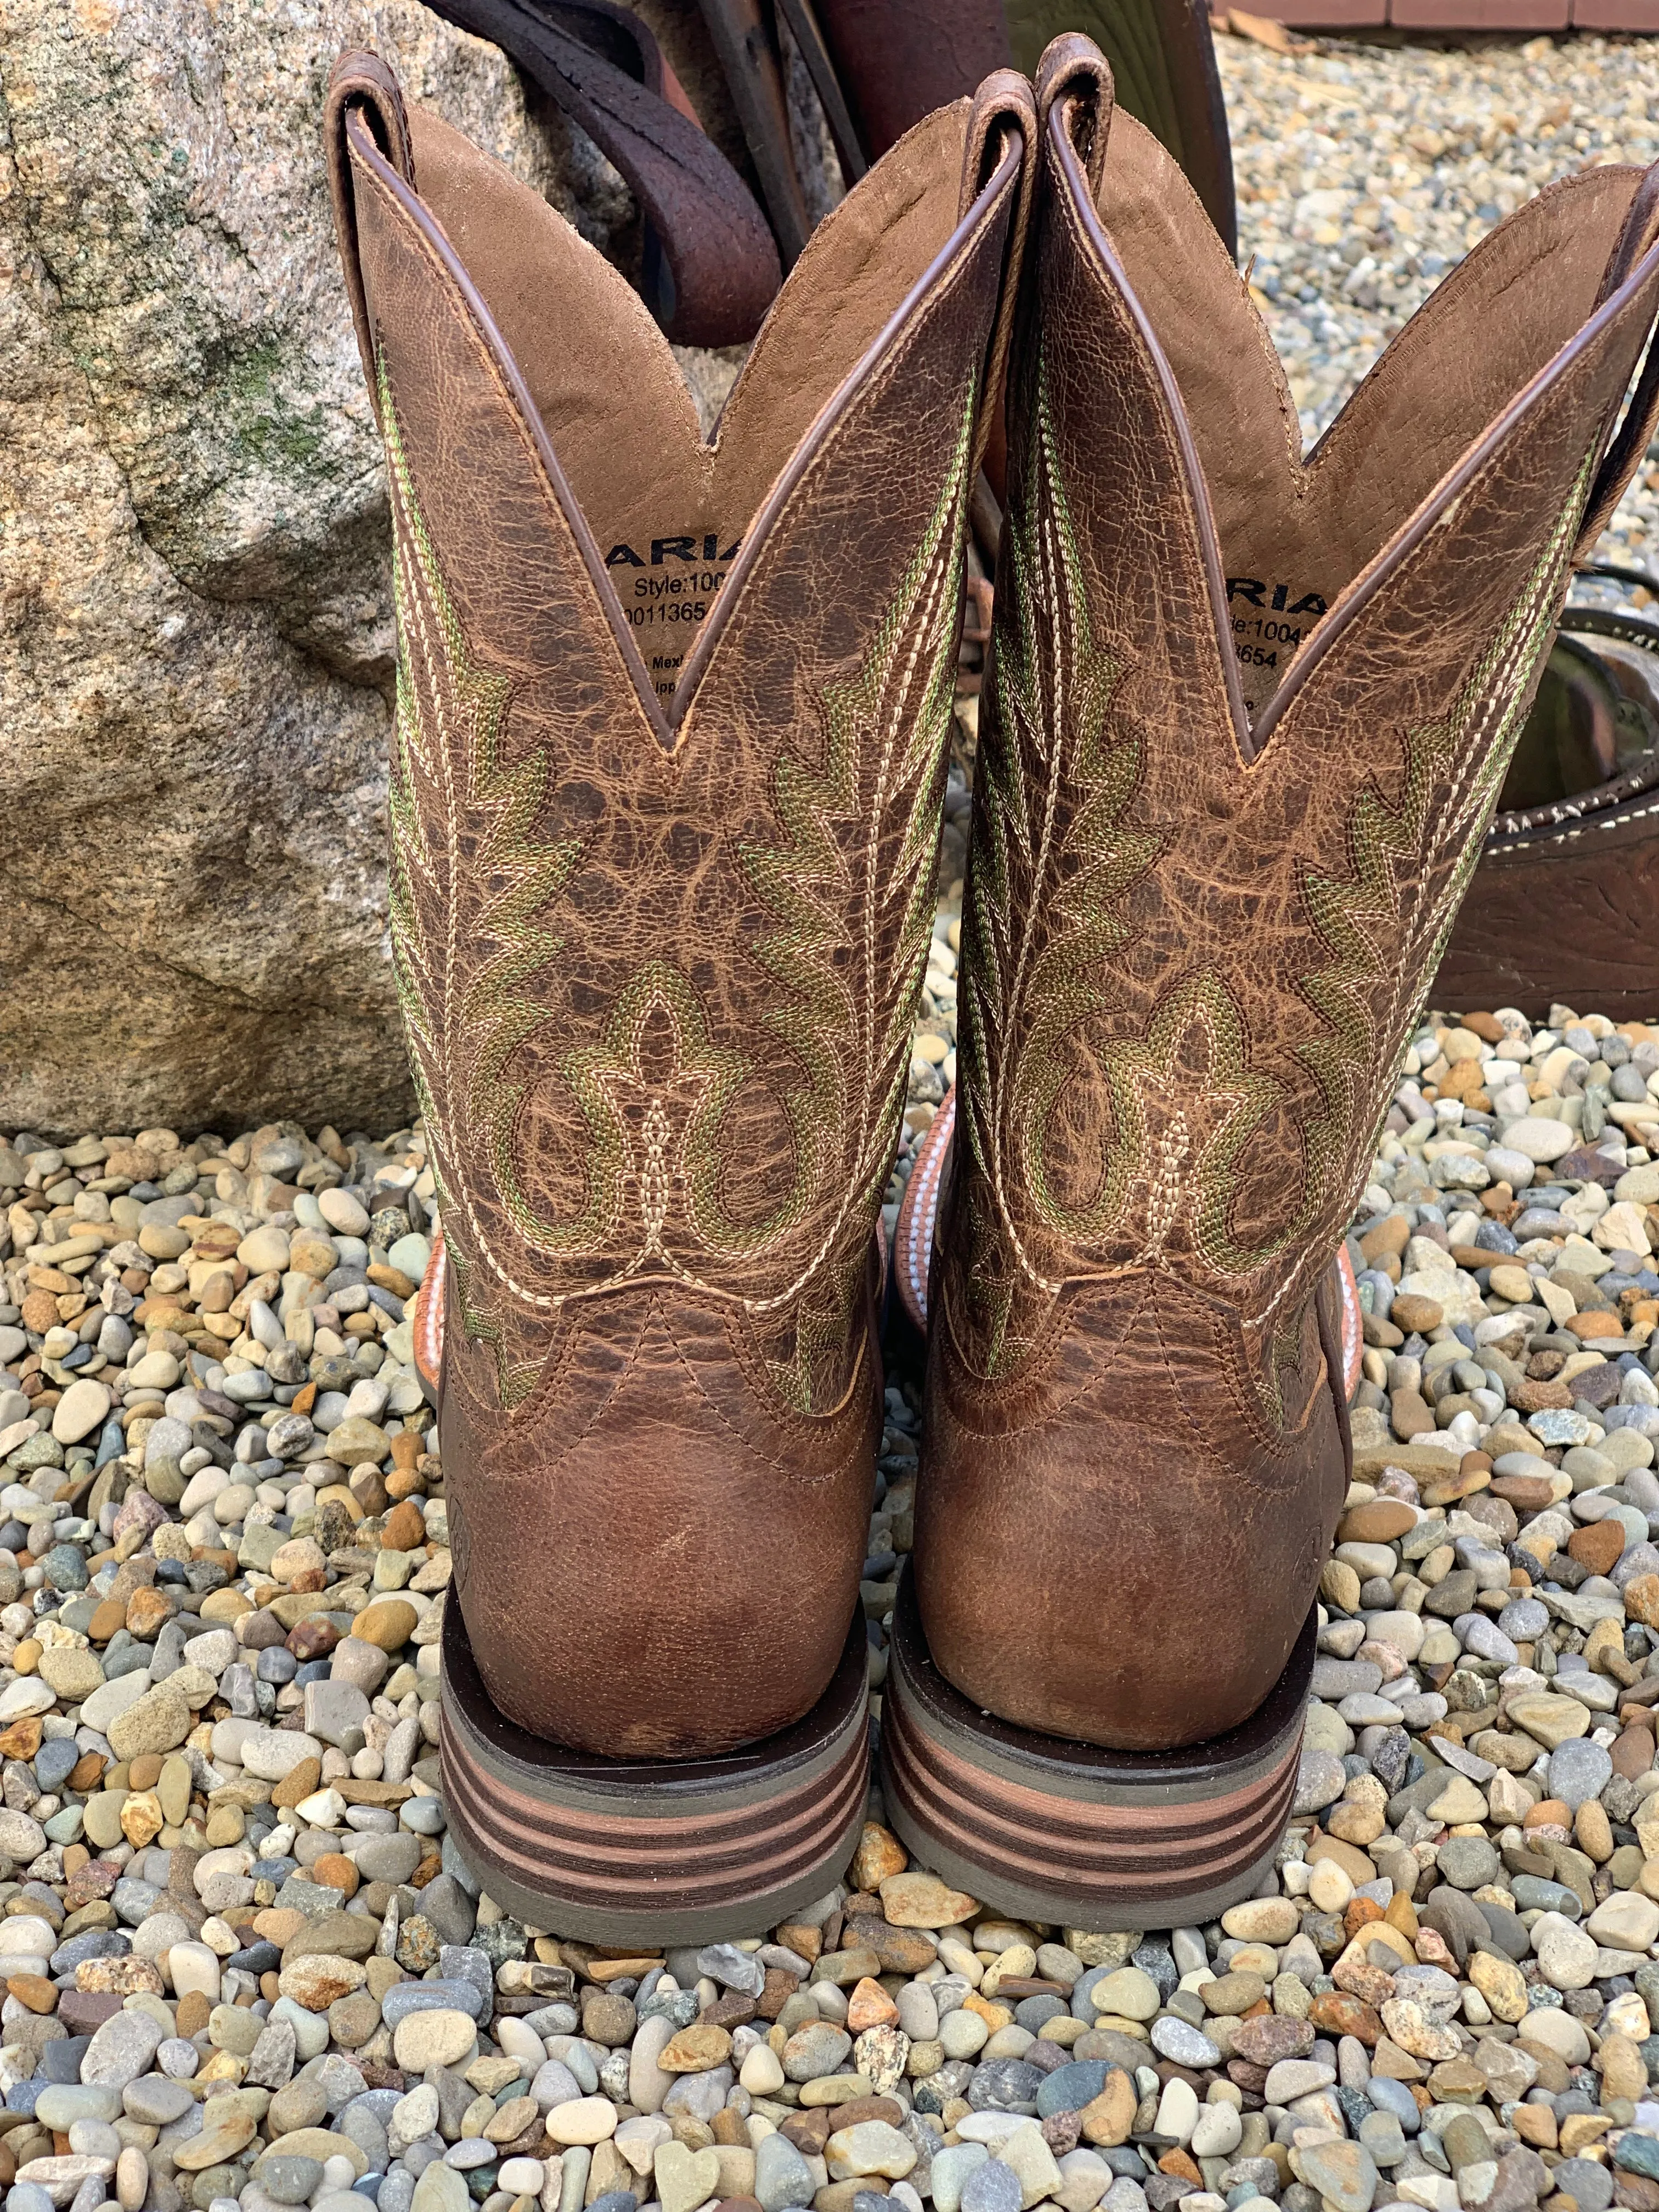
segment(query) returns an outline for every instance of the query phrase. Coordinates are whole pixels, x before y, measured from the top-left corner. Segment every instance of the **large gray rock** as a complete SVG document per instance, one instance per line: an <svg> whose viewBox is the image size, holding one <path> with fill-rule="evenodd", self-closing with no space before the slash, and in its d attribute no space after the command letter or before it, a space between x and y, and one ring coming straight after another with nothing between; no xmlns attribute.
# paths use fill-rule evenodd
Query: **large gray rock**
<svg viewBox="0 0 1659 2212"><path fill-rule="evenodd" d="M504 58L409 0L10 0L0 21L0 1123L66 1135L161 1125L237 1128L269 1117L390 1127L412 1104L387 953L383 846L392 635L382 468L336 259L318 133L327 69L343 46L371 45L394 64L406 87L555 200L599 245L625 244L633 210L614 173L551 112L532 114Z"/></svg>

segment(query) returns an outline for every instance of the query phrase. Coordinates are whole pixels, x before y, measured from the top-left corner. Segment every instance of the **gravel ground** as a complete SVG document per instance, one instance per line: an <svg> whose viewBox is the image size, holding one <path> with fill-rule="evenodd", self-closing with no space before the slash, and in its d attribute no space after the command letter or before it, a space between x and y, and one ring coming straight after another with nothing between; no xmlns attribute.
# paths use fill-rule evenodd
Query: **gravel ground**
<svg viewBox="0 0 1659 2212"><path fill-rule="evenodd" d="M379 1139L283 1127L181 1144L172 1132L0 1141L0 2171L8 2211L362 2209L690 2212L717 2199L829 2212L1164 2212L1276 2200L1290 2212L1659 2210L1659 1784L1653 1715L1659 1705L1659 1030L1560 1008L1546 1030L1504 1016L1429 1021L1410 1054L1351 1243L1367 1312L1354 1485L1322 1588L1321 1651L1295 1817L1266 1894L1208 1927L1118 1936L1017 1924L907 1863L876 1804L844 1884L771 1937L619 1965L497 1911L448 1848L434 1763L437 1645L449 1573L441 1466L411 1370L409 1300L428 1252L432 1185L418 1132ZM1659 154L1659 54L1592 41L1448 55L1325 44L1290 60L1224 40L1248 248L1310 430L1478 226L1577 161ZM964 775L952 773L939 910L899 1170L952 1076ZM907 1547L918 1418L893 1387L864 1589L878 1693L895 1560ZM1632 543L1656 522L1651 483L1626 505ZM1257 129L1294 107L1281 147ZM1367 149L1351 172L1334 133Z"/></svg>
<svg viewBox="0 0 1659 2212"><path fill-rule="evenodd" d="M1266 1891L1212 1926L1116 1937L1018 1923L908 1863L875 1804L847 1881L769 1938L620 1964L501 1914L447 1848L434 1758L437 1643L449 1573L441 1468L411 1374L408 1306L432 1221L422 1144L279 1128L180 1146L168 1134L0 1146L8 1253L0 1273L0 1833L7 2212L351 2206L365 2192L386 2212L573 2212L689 2211L715 2198L837 2212L980 2212L1221 2210L1257 2194L1297 2211L1659 2209L1659 2059L1658 1483L1659 1032L1562 1012L1548 1030L1492 1017L1427 1024L1412 1048L1352 1243L1368 1317L1353 1486L1323 1583L1320 1653L1293 1823ZM895 1563L908 1544L918 1417L893 1387L865 1576L878 1692ZM955 959L948 898L932 964L930 1023L943 1046Z"/></svg>
<svg viewBox="0 0 1659 2212"><path fill-rule="evenodd" d="M1450 267L1496 222L1554 178L1589 164L1659 160L1659 39L1547 40L1450 51L1320 40L1284 57L1242 38L1222 36L1216 41L1232 135L1239 203L1240 249L1287 373L1309 440L1323 429L1384 345ZM1648 551L1659 541L1659 468L1650 454L1602 544L1605 553Z"/></svg>

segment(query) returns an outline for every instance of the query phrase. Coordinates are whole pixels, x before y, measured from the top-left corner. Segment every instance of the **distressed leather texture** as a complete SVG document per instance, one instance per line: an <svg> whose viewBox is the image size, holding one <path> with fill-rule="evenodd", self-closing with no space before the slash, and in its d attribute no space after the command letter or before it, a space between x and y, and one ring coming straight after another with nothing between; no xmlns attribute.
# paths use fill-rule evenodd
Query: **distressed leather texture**
<svg viewBox="0 0 1659 2212"><path fill-rule="evenodd" d="M964 520L1030 129L1030 88L1011 78L918 128L826 222L778 299L712 449L666 410L677 379L665 343L616 272L441 124L402 109L381 66L358 55L337 70L330 137L343 247L388 456L401 649L392 787L393 950L448 1254L441 1419L459 1605L490 1698L535 1735L603 1756L698 1758L768 1735L809 1711L833 1674L856 1603L882 1403L872 1298L874 1233L903 1108L911 1025L928 945L960 603ZM678 573L682 552L607 567L605 454L641 498L655 455L672 501L754 479L726 438L773 441L753 502L720 522L725 575L665 679L642 661L614 580ZM847 261L842 320L815 312L813 283ZM698 539L683 510L656 526Z"/></svg>
<svg viewBox="0 0 1659 2212"><path fill-rule="evenodd" d="M1640 236L1633 274L1597 307L1597 281L1621 242L1640 173L1599 171L1519 213L1402 334L1307 465L1266 331L1180 173L1140 127L1110 111L1109 78L1086 40L1052 48L1039 77L1040 165L1009 385L1011 478L979 749L959 975L958 1122L934 1283L915 1568L933 1658L962 1693L1011 1723L1123 1749L1184 1746L1238 1724L1268 1693L1305 1619L1347 1480L1336 1313L1321 1288L1363 1184L1396 1067L1476 857L1552 629L1598 462L1659 305L1659 254ZM1323 602L1274 667L1237 665L1227 579L1243 574Z"/></svg>

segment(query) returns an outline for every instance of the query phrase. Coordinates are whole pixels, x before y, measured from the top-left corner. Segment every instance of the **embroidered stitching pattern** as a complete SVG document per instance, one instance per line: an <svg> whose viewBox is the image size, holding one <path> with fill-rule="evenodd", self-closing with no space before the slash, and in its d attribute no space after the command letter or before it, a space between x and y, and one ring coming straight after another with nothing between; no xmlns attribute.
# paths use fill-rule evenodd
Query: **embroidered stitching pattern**
<svg viewBox="0 0 1659 2212"><path fill-rule="evenodd" d="M1121 663L1094 639L1040 356L1033 372L1028 481L1009 526L964 926L962 1117L976 1173L964 1195L967 1267L958 1284L973 1312L978 1371L991 1378L1019 1364L1033 1331L1013 1322L1018 1300L1054 1297L1067 1280L1199 1267L1239 1314L1256 1419L1283 1425L1285 1377L1301 1365L1301 1310L1337 1234L1389 1103L1376 1072L1395 1063L1416 1023L1491 818L1559 602L1592 462L1588 457L1515 604L1444 716L1400 736L1405 775L1393 801L1370 781L1352 798L1343 840L1350 865L1340 876L1304 864L1298 890L1326 960L1291 982L1320 1025L1282 1047L1313 1080L1314 1094L1257 1066L1242 1003L1224 974L1208 967L1180 977L1139 1036L1089 1037L1093 1071L1110 1107L1097 1185L1083 1204L1066 1204L1048 1173L1048 1131L1057 1100L1076 1080L1066 1041L1105 1007L1110 955L1128 939L1124 896L1161 859L1160 841L1126 825L1143 773L1139 736L1113 708ZM1291 1214L1254 1236L1235 1227L1242 1161L1264 1127L1287 1115L1296 1122L1305 1171ZM1044 902L1064 918L1051 943L1034 950L1030 914Z"/></svg>
<svg viewBox="0 0 1659 2212"><path fill-rule="evenodd" d="M399 665L392 797L394 956L418 1089L451 1238L459 1318L467 1335L491 1346L502 1403L515 1407L532 1389L545 1346L528 1341L526 1308L550 1316L577 1297L658 1274L720 1297L696 1258L755 1260L820 1214L818 1232L781 1287L735 1302L757 1316L802 1303L789 1358L769 1363L774 1384L797 1411L811 1411L861 1291L865 1243L894 1150L905 1096L910 1030L932 932L932 885L951 705L975 382L964 390L956 443L933 514L860 665L820 692L822 764L783 750L772 774L781 843L744 841L738 857L772 921L750 951L781 988L763 1016L781 1036L794 1157L789 1189L757 1224L732 1218L723 1197L725 1116L757 1071L752 1057L714 1044L700 994L669 961L651 960L633 975L616 1001L601 1043L568 1052L556 1064L585 1123L585 1200L572 1219L547 1219L518 1173L516 1124L534 1073L523 1049L549 1018L527 987L563 950L556 901L582 860L583 838L538 842L534 830L550 786L544 746L507 764L500 752L511 686L472 660L418 503L385 364L380 387L392 492ZM513 1246L551 1259L617 1254L605 1280L563 1292L532 1288ZM482 1137L489 1171L483 1193L455 1170L467 1139Z"/></svg>
<svg viewBox="0 0 1659 2212"><path fill-rule="evenodd" d="M1084 1019L1103 1003L1100 978L1130 933L1121 911L1126 893L1158 859L1159 840L1122 826L1144 774L1139 734L1108 718L1122 664L1096 641L1068 501L1060 468L1045 365L1039 349L1030 379L1031 434L1028 474L1005 528L997 599L992 710L983 722L963 927L958 1042L963 1129L1005 1234L1031 1285L1051 1296L1064 1279L1046 1276L1030 1253L1020 1225L1021 1193L1044 1226L1066 1237L1085 1236L1120 1211L1131 1165L1127 1153L1115 1158L1092 1202L1072 1207L1050 1186L1047 1168L1048 1127L1068 1073L1060 1048ZM1038 945L1038 927L1049 896L1063 926L1046 947ZM973 1239L977 1252L990 1228L975 1201ZM1084 796L1062 830L1061 804L1073 791Z"/></svg>
<svg viewBox="0 0 1659 2212"><path fill-rule="evenodd" d="M502 1079L509 1060L546 1017L522 992L527 979L556 954L561 939L534 920L575 868L580 842L538 843L532 826L546 791L546 753L538 748L509 766L499 751L511 685L473 663L418 504L385 362L380 365L380 393L393 526L394 599L399 647L392 753L390 907L394 972L422 1114L430 1135L442 1218L465 1224L465 1246L450 1238L459 1309L467 1334L491 1344L504 1403L516 1404L532 1387L537 1363L512 1357L500 1322L477 1293L474 1269L482 1265L520 1302L545 1309L554 1302L523 1284L500 1255L468 1178L453 1172L469 1128L481 1126L508 1212L514 1211L510 1129L523 1089ZM478 861L461 860L462 812L483 828ZM478 943L492 948L481 968L474 965ZM425 920L434 910L442 918L436 931Z"/></svg>
<svg viewBox="0 0 1659 2212"><path fill-rule="evenodd" d="M962 591L964 516L976 390L970 383L945 483L921 542L858 671L823 688L823 764L814 769L793 752L781 754L774 773L774 807L786 842L744 845L745 871L775 922L756 942L752 956L783 988L763 1015L807 1079L788 1102L799 1153L820 1188L829 1181L836 1130L848 1128L851 1141L836 1168L842 1197L815 1254L786 1296L793 1296L826 1260L851 1215L864 1223L886 1180L905 1100L911 1030L933 933L933 882L954 686L956 629ZM835 823L860 823L854 881ZM856 918L849 933L844 920L849 888L857 893ZM837 959L850 936L851 969ZM789 1221L806 1209L792 1196Z"/></svg>

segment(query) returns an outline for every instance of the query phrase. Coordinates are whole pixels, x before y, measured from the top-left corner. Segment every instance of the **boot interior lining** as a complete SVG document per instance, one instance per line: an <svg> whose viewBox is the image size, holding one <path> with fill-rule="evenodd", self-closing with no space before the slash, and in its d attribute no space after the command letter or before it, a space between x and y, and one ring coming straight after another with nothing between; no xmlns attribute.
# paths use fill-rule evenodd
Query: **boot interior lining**
<svg viewBox="0 0 1659 2212"><path fill-rule="evenodd" d="M819 413L948 240L956 225L969 104L964 100L927 118L896 146L818 227L773 306L708 444L703 441L695 403L663 336L627 281L543 199L427 109L410 108L416 185L482 296L526 380L574 500L589 525L659 700L672 699L684 661L761 503Z"/></svg>
<svg viewBox="0 0 1659 2212"><path fill-rule="evenodd" d="M1254 720L1322 614L1389 542L1445 473L1589 317L1640 172L1629 168L1595 168L1563 180L1513 216L1458 265L1389 347L1307 461L1283 368L1246 286L1176 164L1146 129L1121 111L1113 118L1098 210L1108 236L1160 343L1184 402L1212 501L1245 701Z"/></svg>

